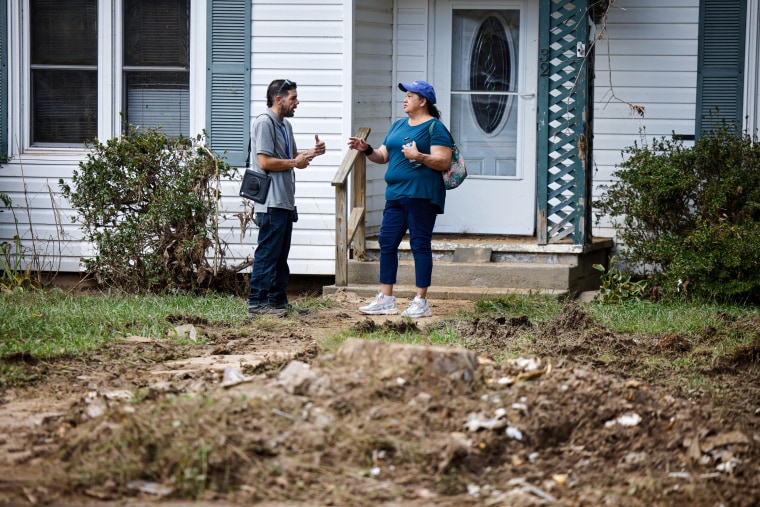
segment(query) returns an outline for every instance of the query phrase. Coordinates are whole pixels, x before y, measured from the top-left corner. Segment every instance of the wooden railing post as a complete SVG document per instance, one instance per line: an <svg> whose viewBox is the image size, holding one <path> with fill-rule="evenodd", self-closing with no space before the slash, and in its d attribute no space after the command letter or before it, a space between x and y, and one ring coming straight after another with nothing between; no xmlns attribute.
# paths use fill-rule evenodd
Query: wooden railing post
<svg viewBox="0 0 760 507"><path fill-rule="evenodd" d="M338 171L332 181L336 191L335 201L336 205L335 217L336 223L335 281L335 286L348 286L348 256L349 248L357 232L361 233L355 246L363 252L365 248L365 228L364 224L366 195L366 164L365 155L351 148L346 155ZM353 190L352 209L349 219L348 210L348 190L347 185L348 177L353 172ZM369 128L364 127L359 129L356 137L366 140L370 132Z"/></svg>
<svg viewBox="0 0 760 507"><path fill-rule="evenodd" d="M353 243L355 254L364 255L366 248L365 219L364 221L366 206L366 156L362 156L357 159L353 173L352 195L353 206L353 210L362 210L357 224L349 223L349 234L353 239ZM350 232L353 227L354 233Z"/></svg>

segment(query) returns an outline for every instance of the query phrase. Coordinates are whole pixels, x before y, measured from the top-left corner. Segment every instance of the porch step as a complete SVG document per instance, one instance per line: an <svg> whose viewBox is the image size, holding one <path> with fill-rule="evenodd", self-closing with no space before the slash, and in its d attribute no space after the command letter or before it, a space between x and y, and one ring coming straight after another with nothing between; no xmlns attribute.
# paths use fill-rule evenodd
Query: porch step
<svg viewBox="0 0 760 507"><path fill-rule="evenodd" d="M485 262L457 262L436 260L433 268L431 286L467 287L485 289L521 289L539 291L567 291L573 289L582 274L578 265L516 262L503 263ZM379 262L369 262L350 260L348 283L353 284L364 285L377 284L379 277ZM415 280L414 264L412 260L400 259L397 279L411 282Z"/></svg>
<svg viewBox="0 0 760 507"><path fill-rule="evenodd" d="M488 288L474 287L431 286L428 291L427 296L432 299L453 300L468 300L475 301L480 299L504 296L510 294L528 295L539 293L559 297L568 296L567 291L538 291L530 289ZM340 291L351 292L361 297L370 298L376 295L380 287L376 282L371 284L350 284L344 287L339 287L335 285L329 285L321 287L324 295L334 294ZM400 298L412 299L416 294L416 288L412 285L394 285L394 295Z"/></svg>
<svg viewBox="0 0 760 507"><path fill-rule="evenodd" d="M600 284L600 272L593 268L594 264L607 265L612 241L603 237L587 245L577 245L567 242L561 244L537 245L535 238L495 237L455 235L435 235L432 242L434 264L429 295L433 298L475 299L512 293L539 293L575 296L583 292L597 290ZM373 297L379 286L379 246L375 238L368 238L363 252L348 260L347 286L342 288ZM393 291L404 298L415 295L415 277L413 256L407 239L398 247L399 266L397 280L401 283ZM338 287L323 287L323 292L337 291Z"/></svg>

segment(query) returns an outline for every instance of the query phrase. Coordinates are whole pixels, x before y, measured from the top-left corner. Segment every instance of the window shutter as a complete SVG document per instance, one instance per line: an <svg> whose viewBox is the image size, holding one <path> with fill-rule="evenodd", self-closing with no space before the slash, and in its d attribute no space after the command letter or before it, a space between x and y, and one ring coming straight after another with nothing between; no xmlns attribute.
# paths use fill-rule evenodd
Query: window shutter
<svg viewBox="0 0 760 507"><path fill-rule="evenodd" d="M4 4L0 9L0 164L8 153L8 131L7 127L8 121L8 67L7 44L7 11Z"/></svg>
<svg viewBox="0 0 760 507"><path fill-rule="evenodd" d="M742 127L746 14L746 0L702 0L700 5L696 132L696 139L702 133L720 126L724 120L729 125L735 125L739 131Z"/></svg>
<svg viewBox="0 0 760 507"><path fill-rule="evenodd" d="M226 155L227 162L231 165L239 167L244 166L247 155L250 124L249 103L250 96L251 22L251 0L208 0L208 55L207 86L208 94L207 131L211 145L215 152Z"/></svg>

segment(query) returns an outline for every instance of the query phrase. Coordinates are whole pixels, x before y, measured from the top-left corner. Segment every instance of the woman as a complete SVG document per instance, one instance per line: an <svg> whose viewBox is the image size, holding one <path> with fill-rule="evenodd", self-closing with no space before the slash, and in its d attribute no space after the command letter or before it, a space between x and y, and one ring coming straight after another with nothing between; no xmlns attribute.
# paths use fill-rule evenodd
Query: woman
<svg viewBox="0 0 760 507"><path fill-rule="evenodd" d="M380 252L380 289L373 302L359 309L364 314L398 314L393 291L398 269L398 247L405 234L409 232L415 267L416 296L402 315L414 318L432 316L426 297L432 274L432 235L437 215L444 212L445 194L441 173L449 168L452 155L452 140L445 126L439 121L440 113L435 105L436 99L434 88L426 81L415 81L409 84L399 83L399 88L406 93L404 100L404 112L409 116L394 122L380 147L374 148L361 139L353 137L349 138L348 147L361 151L374 163L390 165L385 173L386 189L386 202L379 236Z"/></svg>

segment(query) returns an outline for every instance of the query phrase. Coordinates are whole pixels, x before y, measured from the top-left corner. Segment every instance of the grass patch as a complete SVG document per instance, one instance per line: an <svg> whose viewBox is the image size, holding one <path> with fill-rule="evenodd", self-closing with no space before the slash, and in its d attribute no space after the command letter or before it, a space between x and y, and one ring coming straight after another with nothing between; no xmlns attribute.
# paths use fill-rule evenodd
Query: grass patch
<svg viewBox="0 0 760 507"><path fill-rule="evenodd" d="M245 318L244 304L239 297L211 295L201 297L188 295L149 296L104 292L80 294L69 294L57 289L33 291L15 291L0 295L0 357L22 354L35 359L50 359L58 356L77 355L96 348L108 342L130 335L136 335L154 338L166 338L168 331L174 327L169 317L179 315L191 315L212 322L240 323Z"/></svg>
<svg viewBox="0 0 760 507"><path fill-rule="evenodd" d="M751 315L757 315L757 308L734 305L723 305L712 303L695 304L682 302L670 303L653 303L646 301L631 301L618 305L606 305L593 303L588 306L589 310L600 323L617 333L644 333L648 334L665 333L685 333L693 331L699 331L712 327L725 327L726 322Z"/></svg>
<svg viewBox="0 0 760 507"><path fill-rule="evenodd" d="M533 323L538 324L548 321L557 315L562 311L563 303L557 298L549 295L535 294L528 295L510 294L503 297L477 300L474 304L475 315L502 315L512 317L523 316L527 316Z"/></svg>

